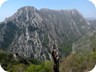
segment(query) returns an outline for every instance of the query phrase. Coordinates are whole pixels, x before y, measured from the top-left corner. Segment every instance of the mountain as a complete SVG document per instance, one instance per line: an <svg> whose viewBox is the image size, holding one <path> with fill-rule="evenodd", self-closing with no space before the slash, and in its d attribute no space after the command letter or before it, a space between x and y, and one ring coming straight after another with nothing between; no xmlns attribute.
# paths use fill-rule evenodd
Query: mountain
<svg viewBox="0 0 96 72"><path fill-rule="evenodd" d="M96 30L96 19L88 19L88 21L90 24L92 28Z"/></svg>
<svg viewBox="0 0 96 72"><path fill-rule="evenodd" d="M95 18L89 17L91 18L85 18L88 20L96 20L96 18Z"/></svg>
<svg viewBox="0 0 96 72"><path fill-rule="evenodd" d="M72 50L72 43L79 39L81 37L89 31L91 30L90 26L88 25L88 21L83 17L81 13L79 13L76 9L70 10L57 10L43 9L37 10L36 8L28 6L26 6L19 9L18 10L15 14L10 17L5 19L5 21L1 22L0 25L0 49L6 50L6 51L14 53L18 53L21 56L25 57L29 57L38 59L42 60L51 59L51 47L53 43L56 43L58 51L60 51L60 52L62 56L65 55L65 56L69 54Z"/></svg>

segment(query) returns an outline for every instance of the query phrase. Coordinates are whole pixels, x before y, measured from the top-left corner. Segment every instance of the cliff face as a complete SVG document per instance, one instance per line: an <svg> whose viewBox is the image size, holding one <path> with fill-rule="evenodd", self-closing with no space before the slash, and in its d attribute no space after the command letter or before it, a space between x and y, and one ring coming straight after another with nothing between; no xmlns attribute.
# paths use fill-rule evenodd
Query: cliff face
<svg viewBox="0 0 96 72"><path fill-rule="evenodd" d="M51 47L54 42L57 44L58 48L62 55L66 55L71 51L72 43L75 41L90 30L91 30L90 25L89 27L88 23L83 17L77 10L55 10L45 9L37 10L37 9L33 7L29 7L27 6L20 9L12 16L6 19L5 20L5 21L0 23L0 48L6 50L10 52L17 53L22 56L27 57L31 57L42 60L49 59L51 59L50 53L51 51Z"/></svg>

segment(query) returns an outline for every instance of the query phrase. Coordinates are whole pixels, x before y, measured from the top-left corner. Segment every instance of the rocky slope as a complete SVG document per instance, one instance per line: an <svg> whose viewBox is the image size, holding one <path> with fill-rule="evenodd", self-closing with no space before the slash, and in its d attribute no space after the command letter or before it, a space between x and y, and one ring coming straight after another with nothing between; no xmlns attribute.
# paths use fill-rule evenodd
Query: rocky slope
<svg viewBox="0 0 96 72"><path fill-rule="evenodd" d="M96 30L96 19L88 19L88 21L93 29Z"/></svg>
<svg viewBox="0 0 96 72"><path fill-rule="evenodd" d="M43 9L37 10L36 8L27 6L19 9L15 14L10 17L5 19L5 21L1 22L0 25L0 48L6 50L10 52L17 53L22 56L26 57L30 57L42 60L49 59L51 59L51 54L50 56L51 51L51 47L54 42L57 44L58 49L61 53L62 55L66 55L71 51L72 47L72 43L89 31L91 30L90 26L89 26L87 21L84 18L78 11L74 9L75 10L57 10Z"/></svg>
<svg viewBox="0 0 96 72"><path fill-rule="evenodd" d="M78 40L79 41L74 42L72 47L73 51L71 52L76 53L83 55L90 54L88 53L92 52L96 50L96 30L93 31L88 33Z"/></svg>
<svg viewBox="0 0 96 72"><path fill-rule="evenodd" d="M73 43L72 47L72 51L73 53L77 53L83 55L88 54L93 51L96 50L96 43L95 45L96 41L96 19L94 18L87 18L88 24L91 28L93 30L91 31L90 31L84 35L79 39Z"/></svg>

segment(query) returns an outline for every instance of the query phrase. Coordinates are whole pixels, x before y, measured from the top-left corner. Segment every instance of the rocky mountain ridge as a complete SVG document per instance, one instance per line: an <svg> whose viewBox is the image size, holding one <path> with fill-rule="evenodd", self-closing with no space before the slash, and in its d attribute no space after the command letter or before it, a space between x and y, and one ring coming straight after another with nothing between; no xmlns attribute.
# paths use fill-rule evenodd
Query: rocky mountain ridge
<svg viewBox="0 0 96 72"><path fill-rule="evenodd" d="M62 55L68 55L72 50L72 43L79 39L81 37L86 33L91 30L90 26L88 25L88 21L85 19L84 18L81 13L74 9L75 10L57 10L43 9L37 10L36 8L28 6L27 6L19 9L15 14L10 17L5 19L5 21L1 22L0 25L0 48L7 51L15 53L17 53L21 56L25 57L29 57L38 59L42 60L51 59L51 47L53 43L56 43L58 49Z"/></svg>

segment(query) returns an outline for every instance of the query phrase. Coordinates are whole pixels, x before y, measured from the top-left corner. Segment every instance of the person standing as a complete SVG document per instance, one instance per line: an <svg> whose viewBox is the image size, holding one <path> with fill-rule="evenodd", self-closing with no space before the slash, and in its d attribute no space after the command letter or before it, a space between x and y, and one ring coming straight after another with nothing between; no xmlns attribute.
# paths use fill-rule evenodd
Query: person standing
<svg viewBox="0 0 96 72"><path fill-rule="evenodd" d="M53 68L54 72L59 72L59 55L55 44L53 44L52 49L52 55L54 63L54 67Z"/></svg>

